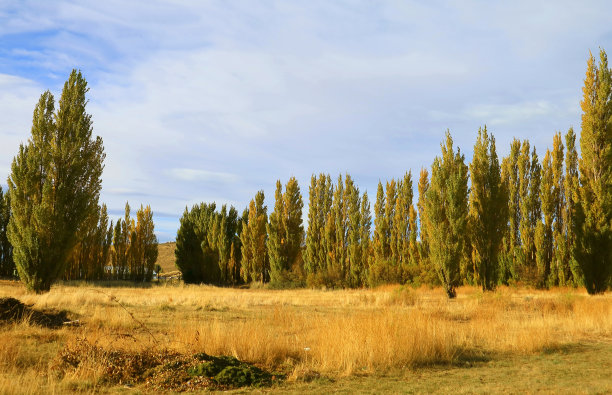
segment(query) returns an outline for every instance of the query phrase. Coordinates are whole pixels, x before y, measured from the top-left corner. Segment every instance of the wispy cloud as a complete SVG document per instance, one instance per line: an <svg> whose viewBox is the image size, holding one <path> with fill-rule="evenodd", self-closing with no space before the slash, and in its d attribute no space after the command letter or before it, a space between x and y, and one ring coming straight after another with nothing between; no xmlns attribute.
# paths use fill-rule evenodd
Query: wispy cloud
<svg viewBox="0 0 612 395"><path fill-rule="evenodd" d="M234 174L222 172L218 172L206 170L195 169L181 168L174 168L167 171L171 176L180 180L189 181L203 180L204 181L220 181L225 183L229 183L237 181L239 177Z"/></svg>

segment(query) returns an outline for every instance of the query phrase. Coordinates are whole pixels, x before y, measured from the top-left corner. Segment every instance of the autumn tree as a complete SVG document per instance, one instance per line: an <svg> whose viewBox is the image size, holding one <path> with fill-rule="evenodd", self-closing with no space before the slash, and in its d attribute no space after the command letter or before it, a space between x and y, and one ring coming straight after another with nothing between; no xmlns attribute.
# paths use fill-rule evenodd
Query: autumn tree
<svg viewBox="0 0 612 395"><path fill-rule="evenodd" d="M519 158L521 151L521 142L515 138L511 143L509 155L502 160L502 170L501 172L502 182L506 185L508 194L508 222L502 242L503 246L503 251L500 257L500 281L505 284L517 279L517 269L521 248L520 228L521 218L521 212L520 208L521 198L519 172Z"/></svg>
<svg viewBox="0 0 612 395"><path fill-rule="evenodd" d="M426 195L430 185L429 182L429 173L426 168L422 168L420 172L418 187L419 198L417 202L418 216L420 224L418 248L418 257L420 270L420 281L430 284L433 284L438 278L435 268L431 263L429 257L429 242L427 216L425 215L426 205Z"/></svg>
<svg viewBox="0 0 612 395"><path fill-rule="evenodd" d="M67 280L73 280L82 279L88 281L101 280L105 278L105 267L109 263L112 238L113 225L109 223L106 205L103 204L95 214L84 222L79 230L79 239L72 251L63 277Z"/></svg>
<svg viewBox="0 0 612 395"><path fill-rule="evenodd" d="M469 220L472 248L472 257L477 275L476 279L484 291L494 289L497 285L499 273L499 262L498 258L501 251L502 243L508 220L508 196L506 184L501 180L501 171L496 151L494 135L488 135L486 125L483 129L479 129L474 151L473 159L470 165L470 172L471 186L469 198Z"/></svg>
<svg viewBox="0 0 612 395"><path fill-rule="evenodd" d="M141 206L137 213L137 218L135 228L133 234L133 240L131 241L132 255L135 262L135 272L132 276L134 281L151 281L154 269L154 266L158 256L158 239L154 232L154 228L153 213L149 205L145 207Z"/></svg>
<svg viewBox="0 0 612 395"><path fill-rule="evenodd" d="M588 61L583 90L581 135L580 139L581 157L579 161L580 183L573 214L573 227L575 234L574 256L581 269L586 289L589 294L603 293L608 286L612 272L612 118L612 80L606 53L600 49L599 63L596 65L595 59L591 53Z"/></svg>
<svg viewBox="0 0 612 395"><path fill-rule="evenodd" d="M28 289L39 293L48 291L52 283L63 274L70 253L78 239L77 231L83 222L97 210L101 183L104 156L102 138L92 136L92 120L86 109L87 83L80 72L73 70L63 88L57 112L53 95L48 91L42 94L34 112L31 136L26 145L21 144L17 155L13 161L8 181L11 200L11 217L8 229L8 237L13 247L14 260L20 277Z"/></svg>
<svg viewBox="0 0 612 395"><path fill-rule="evenodd" d="M424 215L427 223L427 235L429 244L430 258L435 268L449 298L454 298L456 294L455 287L460 284L460 270L459 266L464 252L468 214L468 167L464 164L465 159L458 148L456 153L453 148L453 141L449 131L447 131L445 144L441 144L442 156L436 157L432 166L431 180L426 195Z"/></svg>
<svg viewBox="0 0 612 395"><path fill-rule="evenodd" d="M259 191L249 205L248 222L242 231L241 237L242 245L242 277L245 282L256 281L264 283L269 281L270 271L267 249L267 237L266 226L268 221L267 208L264 204L264 191Z"/></svg>

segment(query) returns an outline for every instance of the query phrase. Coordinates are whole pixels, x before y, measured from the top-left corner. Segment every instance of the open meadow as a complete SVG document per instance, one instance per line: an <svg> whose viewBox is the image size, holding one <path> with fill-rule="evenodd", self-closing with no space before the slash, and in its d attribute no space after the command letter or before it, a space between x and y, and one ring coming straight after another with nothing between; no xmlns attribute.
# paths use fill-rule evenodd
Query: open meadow
<svg viewBox="0 0 612 395"><path fill-rule="evenodd" d="M0 298L15 297L32 309L17 320L9 320L5 314L0 329L0 393L130 392L205 390L304 392L520 392L611 393L612 381L612 295L589 296L581 289L556 289L549 291L503 288L493 293L483 293L475 288L459 288L457 299L449 300L441 289L387 286L369 290L293 290L239 289L165 284L139 288L126 284L108 287L79 284L55 285L48 294L27 294L20 282L0 282ZM209 378L215 373L202 371L203 362L223 362L210 356L236 356L251 386L235 389L240 383ZM35 315L42 312L49 317L61 316L72 324L55 325Z"/></svg>

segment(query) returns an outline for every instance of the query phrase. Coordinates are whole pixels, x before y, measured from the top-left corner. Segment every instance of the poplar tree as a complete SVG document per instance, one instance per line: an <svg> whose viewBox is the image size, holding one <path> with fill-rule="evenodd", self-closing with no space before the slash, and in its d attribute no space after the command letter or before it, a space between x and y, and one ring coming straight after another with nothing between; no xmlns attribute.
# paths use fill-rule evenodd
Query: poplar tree
<svg viewBox="0 0 612 395"><path fill-rule="evenodd" d="M348 174L345 179L345 201L347 216L347 231L346 273L345 283L350 287L356 287L361 285L361 277L364 269L363 262L363 250L361 245L363 232L361 228L362 224L361 213L361 199L358 188Z"/></svg>
<svg viewBox="0 0 612 395"><path fill-rule="evenodd" d="M72 251L63 277L67 280L72 280L83 279L87 281L100 280L104 279L105 273L105 267L108 263L112 239L109 239L108 234L109 223L106 205L103 204L95 215L86 221L79 231L79 239L77 244Z"/></svg>
<svg viewBox="0 0 612 395"><path fill-rule="evenodd" d="M453 141L449 131L446 131L446 143L441 145L442 157L436 157L432 166L431 183L426 194L424 211L427 224L427 232L430 249L430 258L435 268L449 298L454 298L456 294L455 287L460 284L460 261L464 253L468 212L468 169L464 162L465 158L458 149L456 153L453 149Z"/></svg>
<svg viewBox="0 0 612 395"><path fill-rule="evenodd" d="M304 238L304 231L302 223L302 213L303 203L298 184L296 179L293 176L287 183L285 189L285 193L282 192L282 185L279 179L277 182L277 186L275 194L275 202L274 211L270 214L269 221L267 225L268 239L268 250L270 265L270 281L276 283L281 283L287 280L290 272L301 259L301 245Z"/></svg>
<svg viewBox="0 0 612 395"><path fill-rule="evenodd" d="M20 277L30 291L39 293L48 291L52 283L63 274L70 253L78 239L77 230L85 219L98 209L98 201L101 185L104 156L102 138L92 136L92 120L86 109L87 84L81 73L73 70L63 88L57 113L55 109L54 99L50 92L43 93L34 111L31 136L26 145L21 144L17 155L13 161L8 181L11 198L11 217L8 229L8 237L13 247L14 260Z"/></svg>
<svg viewBox="0 0 612 395"><path fill-rule="evenodd" d="M580 177L579 193L575 202L573 225L576 237L575 242L574 255L583 273L586 290L590 294L603 293L608 286L612 272L612 111L612 79L605 51L600 50L599 64L596 66L593 54L589 57L583 90L581 135L580 139L581 157L579 161Z"/></svg>
<svg viewBox="0 0 612 395"><path fill-rule="evenodd" d="M571 272L566 251L566 242L564 232L564 216L563 212L566 205L565 179L563 171L564 157L564 148L561 133L557 132L554 136L553 140L552 159L553 186L554 206L553 211L554 219L552 240L553 239L551 270L551 277L549 281L552 285L560 285L565 286L571 284Z"/></svg>
<svg viewBox="0 0 612 395"><path fill-rule="evenodd" d="M306 252L305 267L306 271L309 275L309 282L315 281L314 279L327 271L327 261L328 257L326 240L325 235L326 224L331 210L333 191L333 185L329 175L321 174L317 177L312 175L309 191L309 203L308 226L306 234Z"/></svg>
<svg viewBox="0 0 612 395"><path fill-rule="evenodd" d="M153 213L149 205L145 207L141 206L137 213L137 220L135 230L135 239L132 243L134 249L137 253L136 260L138 269L135 278L136 281L151 281L154 269L154 266L158 256L158 239L154 232L154 228Z"/></svg>
<svg viewBox="0 0 612 395"><path fill-rule="evenodd" d="M500 279L502 283L507 284L512 280L517 280L517 269L521 246L520 232L521 214L520 205L521 201L519 171L519 158L521 151L521 142L515 138L511 144L509 155L502 160L502 182L506 185L508 194L508 223L503 240L503 252L500 258Z"/></svg>
<svg viewBox="0 0 612 395"><path fill-rule="evenodd" d="M287 265L287 270L291 270L295 267L297 270L302 264L302 245L304 241L304 231L302 215L303 209L303 200L296 177L291 177L285 187L285 192L283 196L284 202L283 222L284 222L286 245Z"/></svg>
<svg viewBox="0 0 612 395"><path fill-rule="evenodd" d="M536 247L536 262L537 270L536 285L542 289L547 286L547 281L550 280L554 283L556 282L551 276L551 267L553 248L553 223L555 219L555 211L558 198L554 183L552 157L550 150L547 150L543 160L541 175L540 195L541 199L541 211L545 222L539 221L537 222L534 242Z"/></svg>
<svg viewBox="0 0 612 395"><path fill-rule="evenodd" d="M10 217L10 196L8 193L4 194L1 185L0 187L0 276L13 276L15 268L12 251L12 246L9 241L7 235L7 229Z"/></svg>
<svg viewBox="0 0 612 395"><path fill-rule="evenodd" d="M258 281L264 283L269 281L269 264L268 255L266 247L267 241L266 225L268 220L267 213L267 208L264 204L264 191L259 191L249 205L248 222L242 231L241 237L242 245L242 276L245 282Z"/></svg>
<svg viewBox="0 0 612 395"><path fill-rule="evenodd" d="M344 280L344 265L346 249L345 250L346 232L346 219L344 195L344 185L342 175L339 175L336 187L334 189L331 211L326 229L326 241L328 253L328 273L331 286L341 286Z"/></svg>
<svg viewBox="0 0 612 395"><path fill-rule="evenodd" d="M508 221L508 194L506 188L506 184L502 182L501 171L496 151L494 135L488 135L486 125L483 129L479 129L472 162L470 166L470 174L471 184L469 204L470 223L472 248L472 256L477 276L477 281L484 291L492 290L497 286L499 271L499 263L498 259L502 245L502 238L505 232Z"/></svg>
<svg viewBox="0 0 612 395"><path fill-rule="evenodd" d="M567 152L565 159L565 171L564 186L566 199L563 209L563 260L569 268L571 272L571 280L565 281L570 285L576 286L582 284L582 274L579 266L575 258L573 250L576 245L576 237L573 216L575 215L576 205L579 199L579 184L578 161L578 156L576 148L576 135L572 127L570 128L565 137Z"/></svg>
<svg viewBox="0 0 612 395"><path fill-rule="evenodd" d="M183 279L186 284L195 283L201 283L204 278L203 252L201 247L201 243L196 233L196 229L195 218L186 207L180 221L180 225L177 232L175 252L175 266L181 271ZM117 239L117 228L115 228L115 239ZM117 226L120 231L120 226L118 222Z"/></svg>
<svg viewBox="0 0 612 395"><path fill-rule="evenodd" d="M387 206L385 192L382 182L378 181L377 194L374 210L374 230L372 243L373 245L373 253L372 262L369 269L368 280L370 286L374 286L387 279L390 265L389 260L391 253L391 247L389 219L387 215Z"/></svg>
<svg viewBox="0 0 612 395"><path fill-rule="evenodd" d="M398 278L402 283L412 281L416 270L412 262L410 248L413 229L414 224L411 223L411 210L414 210L413 205L413 188L411 172L406 172L402 180L396 181L397 189L394 218L393 225L394 225L393 236L395 247L396 261L399 269Z"/></svg>
<svg viewBox="0 0 612 395"><path fill-rule="evenodd" d="M371 237L371 227L372 223L371 208L367 191L362 195L360 212L361 224L361 254L362 258L361 281L361 285L365 285L366 279L366 274L373 255Z"/></svg>
<svg viewBox="0 0 612 395"><path fill-rule="evenodd" d="M429 188L429 174L427 168L422 168L420 172L418 187L419 196L417 204L418 214L420 224L419 241L418 245L420 274L421 280L432 285L437 278L437 274L429 259L429 250L427 217L425 216L426 202L426 195Z"/></svg>
<svg viewBox="0 0 612 395"><path fill-rule="evenodd" d="M541 166L539 162L535 147L531 152L529 143L526 139L522 145L519 157L519 169L520 221L519 228L521 243L521 248L518 261L519 271L519 278L530 283L535 283L537 280L536 245L535 240L537 224L541 222L540 186L541 174Z"/></svg>

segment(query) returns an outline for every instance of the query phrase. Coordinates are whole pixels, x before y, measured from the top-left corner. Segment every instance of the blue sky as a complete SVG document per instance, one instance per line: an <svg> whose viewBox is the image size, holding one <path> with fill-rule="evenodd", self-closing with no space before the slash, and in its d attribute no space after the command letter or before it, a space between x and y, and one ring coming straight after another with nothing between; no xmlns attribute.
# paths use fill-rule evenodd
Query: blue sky
<svg viewBox="0 0 612 395"><path fill-rule="evenodd" d="M155 213L156 229L161 241L173 240L183 208L202 201L232 204L241 211L260 188L264 190L271 210L276 180L297 176L307 205L308 186L312 173L350 173L361 188L374 197L378 181L398 177L410 169L416 178L421 167L429 167L448 128L469 161L479 126L486 124L496 138L499 156L507 154L511 138L528 138L542 155L552 143L552 135L573 126L579 131L581 90L589 51L597 52L600 47L612 52L612 7L607 1L522 1L502 2L480 1L441 2L425 1L154 1L138 2L108 1L0 1L0 178L3 186L19 144L28 138L34 104L46 88L58 96L71 68L81 69L90 86L88 111L93 115L94 132L104 138L106 158L101 199L113 214L120 214L127 200L133 208L149 203Z"/></svg>

